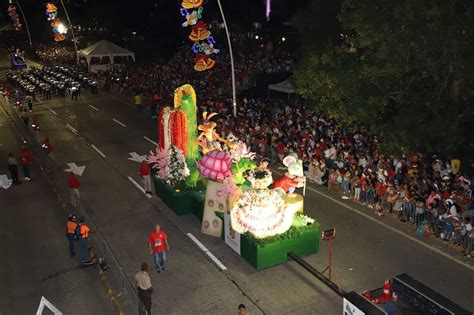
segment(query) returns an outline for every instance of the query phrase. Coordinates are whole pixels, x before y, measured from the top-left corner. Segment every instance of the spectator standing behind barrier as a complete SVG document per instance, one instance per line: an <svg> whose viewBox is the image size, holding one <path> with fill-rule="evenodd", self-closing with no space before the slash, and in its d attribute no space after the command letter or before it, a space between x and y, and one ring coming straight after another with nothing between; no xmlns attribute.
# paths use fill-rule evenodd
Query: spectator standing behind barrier
<svg viewBox="0 0 474 315"><path fill-rule="evenodd" d="M75 254L74 247L76 240L77 242L76 235L77 219L76 215L71 214L68 219L67 223L66 232L66 238L68 239L69 243L69 249L70 257L73 257Z"/></svg>
<svg viewBox="0 0 474 315"><path fill-rule="evenodd" d="M71 205L74 207L78 207L78 202L76 201L80 198L80 194L79 190L80 184L77 178L73 172L69 172L68 181L68 185L71 190Z"/></svg>
<svg viewBox="0 0 474 315"><path fill-rule="evenodd" d="M148 265L145 261L141 265L141 269L135 276L135 278L137 285L138 296L141 303L139 306L139 315L144 315L146 314L151 315L151 295L155 292L151 284L151 280L148 271Z"/></svg>
<svg viewBox="0 0 474 315"><path fill-rule="evenodd" d="M85 218L84 217L80 217L78 223L76 227L75 234L76 238L79 242L81 251L81 257L83 265L87 266L93 264L89 251L89 234L92 234L97 232L97 230L90 230L90 228L83 222L85 222Z"/></svg>
<svg viewBox="0 0 474 315"><path fill-rule="evenodd" d="M148 195L152 195L151 186L151 179L150 175L151 171L149 166L146 161L142 161L142 163L139 169L139 173L141 176L143 181L145 193Z"/></svg>
<svg viewBox="0 0 474 315"><path fill-rule="evenodd" d="M169 252L169 246L166 233L160 229L160 225L156 225L153 232L149 234L148 238L148 242L149 254L153 256L156 269L158 273L165 270L164 266L166 261L166 252Z"/></svg>
<svg viewBox="0 0 474 315"><path fill-rule="evenodd" d="M31 180L31 173L30 169L32 154L32 152L24 146L22 146L20 150L20 151L19 155L23 171L25 178L26 182Z"/></svg>
<svg viewBox="0 0 474 315"><path fill-rule="evenodd" d="M14 184L21 184L21 183L18 177L18 170L17 161L15 157L14 157L12 153L9 153L8 156L8 170L10 171L11 177L12 180Z"/></svg>

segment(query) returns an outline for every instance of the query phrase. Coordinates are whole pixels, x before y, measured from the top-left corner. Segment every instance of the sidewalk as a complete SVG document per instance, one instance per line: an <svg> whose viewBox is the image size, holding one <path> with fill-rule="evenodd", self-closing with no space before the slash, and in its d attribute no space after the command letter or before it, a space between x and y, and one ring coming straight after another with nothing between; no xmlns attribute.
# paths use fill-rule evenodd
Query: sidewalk
<svg viewBox="0 0 474 315"><path fill-rule="evenodd" d="M82 264L78 257L70 258L65 234L66 210L57 202L58 198L33 159L32 182L24 182L21 167L19 171L22 184L13 186L9 190L0 189L0 248L2 248L2 258L0 262L0 311L1 315L35 314L42 295L65 314L115 314L113 304L109 301L101 282L94 267L75 269ZM0 174L7 173L7 156L10 151L16 156L22 143L16 131L0 106L0 159L1 163Z"/></svg>

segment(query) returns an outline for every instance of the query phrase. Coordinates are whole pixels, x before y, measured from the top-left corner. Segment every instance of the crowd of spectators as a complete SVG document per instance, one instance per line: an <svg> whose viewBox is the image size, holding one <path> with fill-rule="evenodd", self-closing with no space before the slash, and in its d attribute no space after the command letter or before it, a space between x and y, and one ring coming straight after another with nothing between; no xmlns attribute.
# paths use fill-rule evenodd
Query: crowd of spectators
<svg viewBox="0 0 474 315"><path fill-rule="evenodd" d="M320 185L325 185L340 196L373 210L378 215L392 215L401 221L411 223L420 235L441 237L444 241L452 241L467 253L473 234L470 219L473 214L473 179L462 172L461 161L456 158L443 159L435 155L428 156L418 153L407 155L385 155L379 150L379 138L351 132L330 119L315 113L302 102L297 102L291 106L280 100L272 100L253 97L239 98L237 117L232 116L230 66L225 52L220 53L218 64L213 70L199 73L192 68L192 52L184 47L178 51L172 60L161 61L146 67L137 66L128 70L98 73L95 78L103 88L115 91L129 91L154 104L153 116L156 116L156 106L168 106L173 104L173 92L176 87L186 83L193 85L198 93L199 112L214 111L220 114L217 119L220 133L225 136L232 134L242 140L261 156L269 157L273 160L281 159L290 152L295 152L306 162L308 179ZM286 53L263 50L253 54L236 53L235 60L238 86L243 89L255 73L264 72L291 71L294 57Z"/></svg>
<svg viewBox="0 0 474 315"><path fill-rule="evenodd" d="M73 65L76 63L76 55L74 49L68 46L63 45L59 45L55 43L56 44L40 44L36 45L34 49L36 55L43 64L50 64Z"/></svg>

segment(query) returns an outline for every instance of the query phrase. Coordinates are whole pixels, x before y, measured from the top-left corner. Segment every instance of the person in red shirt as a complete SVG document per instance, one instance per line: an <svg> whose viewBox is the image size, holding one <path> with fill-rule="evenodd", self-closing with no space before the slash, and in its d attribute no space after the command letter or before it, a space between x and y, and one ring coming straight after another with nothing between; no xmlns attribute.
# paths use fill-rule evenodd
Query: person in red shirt
<svg viewBox="0 0 474 315"><path fill-rule="evenodd" d="M26 182L31 180L30 175L31 174L30 169L31 160L32 156L32 152L24 146L22 146L19 154L20 160L25 178Z"/></svg>
<svg viewBox="0 0 474 315"><path fill-rule="evenodd" d="M170 250L167 236L165 232L160 229L160 225L156 225L153 232L149 234L148 239L148 244L149 254L153 256L153 258L157 272L159 273L165 270L164 266L166 261L166 253Z"/></svg>
<svg viewBox="0 0 474 315"><path fill-rule="evenodd" d="M79 190L79 186L80 186L79 182L77 178L73 172L69 172L68 181L68 185L71 190L71 204L75 207L77 207L78 206L77 201L80 197Z"/></svg>
<svg viewBox="0 0 474 315"><path fill-rule="evenodd" d="M139 173L142 178L144 186L145 193L148 195L151 195L152 193L151 178L150 173L151 175L151 170L149 166L146 161L142 161L142 163L139 169Z"/></svg>
<svg viewBox="0 0 474 315"><path fill-rule="evenodd" d="M43 150L44 148L49 155L53 150L51 143L50 145L49 137L45 137L43 145L42 144Z"/></svg>

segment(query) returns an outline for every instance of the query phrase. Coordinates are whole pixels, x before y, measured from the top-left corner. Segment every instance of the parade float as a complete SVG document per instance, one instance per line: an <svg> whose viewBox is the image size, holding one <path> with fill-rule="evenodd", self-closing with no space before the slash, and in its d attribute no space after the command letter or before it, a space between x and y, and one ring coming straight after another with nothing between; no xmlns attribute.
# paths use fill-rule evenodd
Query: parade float
<svg viewBox="0 0 474 315"><path fill-rule="evenodd" d="M283 163L287 168L287 173L273 181L272 173L266 161L257 162L254 154L246 144L231 134L224 138L217 132L217 123L212 120L219 114L203 112L201 124L197 120L196 94L191 85L184 85L174 91L174 108L166 107L160 111L158 122L158 146L155 152L150 152L147 161L155 171L155 183L156 193L169 208L179 215L193 213L201 220L201 233L221 238L236 252L258 270L270 267L287 261L287 252L293 252L301 256L317 253L319 246L319 225L315 220L304 215L304 199L302 195L295 193L296 189L305 187L306 180L304 175L302 161L293 153L284 158Z"/></svg>

